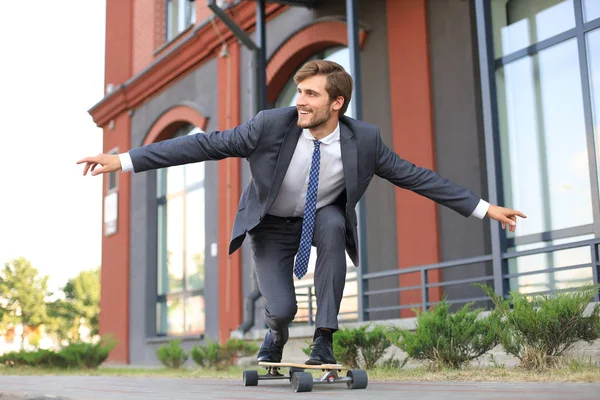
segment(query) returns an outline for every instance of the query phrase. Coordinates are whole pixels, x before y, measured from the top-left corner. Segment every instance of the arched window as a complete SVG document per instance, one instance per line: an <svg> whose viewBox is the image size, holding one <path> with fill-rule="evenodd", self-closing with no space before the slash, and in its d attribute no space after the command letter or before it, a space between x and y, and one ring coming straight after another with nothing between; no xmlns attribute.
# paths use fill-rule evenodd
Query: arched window
<svg viewBox="0 0 600 400"><path fill-rule="evenodd" d="M316 299L314 295L314 282L313 278L317 255L316 248L312 247L307 274L301 281L296 282L299 305L298 312L294 322L306 322L310 317L308 313L309 308L301 303L311 298L313 303L312 307L314 319L316 307ZM344 295L340 308L339 321L350 321L357 320L358 316L357 311L358 307L357 300L357 276L356 269L348 256L346 255L348 269L346 277L347 282L345 286ZM333 61L344 67L344 69L350 73L350 56L348 47L339 46L335 46L316 53L305 61L320 59ZM295 106L297 97L297 86L294 81L292 75L281 91L275 103L275 107L282 107ZM345 115L353 118L352 102L351 100Z"/></svg>
<svg viewBox="0 0 600 400"><path fill-rule="evenodd" d="M205 167L203 163L188 164L188 165L165 168L157 171L158 240L157 255L158 274L157 285L157 335L203 334L205 329L204 281L205 267ZM202 130L187 123L177 129L173 137L202 133Z"/></svg>

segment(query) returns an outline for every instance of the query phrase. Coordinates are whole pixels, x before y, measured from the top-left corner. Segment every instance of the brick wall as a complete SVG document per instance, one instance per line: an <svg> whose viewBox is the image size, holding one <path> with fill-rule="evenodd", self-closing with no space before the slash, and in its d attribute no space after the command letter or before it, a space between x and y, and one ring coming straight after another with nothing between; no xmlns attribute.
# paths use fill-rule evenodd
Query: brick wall
<svg viewBox="0 0 600 400"><path fill-rule="evenodd" d="M158 19L156 11L158 3L164 3L164 0L134 0L133 36L133 71L134 75L141 71L153 61L153 55L157 38L155 34L155 24Z"/></svg>

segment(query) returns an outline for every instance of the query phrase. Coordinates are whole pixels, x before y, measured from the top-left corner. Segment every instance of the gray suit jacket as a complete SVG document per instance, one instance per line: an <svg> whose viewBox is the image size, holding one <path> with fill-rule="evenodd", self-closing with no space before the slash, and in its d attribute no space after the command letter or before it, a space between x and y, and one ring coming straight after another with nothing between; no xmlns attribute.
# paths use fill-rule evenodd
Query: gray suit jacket
<svg viewBox="0 0 600 400"><path fill-rule="evenodd" d="M257 226L268 212L280 188L302 130L297 125L297 111L295 107L264 110L247 122L230 130L185 136L136 148L129 151L135 172L209 160L219 160L228 157L239 157L248 159L252 178L241 197L233 228L229 251L230 255L240 247L248 231ZM479 202L480 198L468 190L445 179L429 169L420 168L401 158L387 147L382 140L377 126L343 116L340 120L340 135L341 151L346 187L340 202L345 204L347 230L346 247L351 260L358 266L358 244L356 206L375 174L399 187L411 190L452 209L466 217L471 215Z"/></svg>

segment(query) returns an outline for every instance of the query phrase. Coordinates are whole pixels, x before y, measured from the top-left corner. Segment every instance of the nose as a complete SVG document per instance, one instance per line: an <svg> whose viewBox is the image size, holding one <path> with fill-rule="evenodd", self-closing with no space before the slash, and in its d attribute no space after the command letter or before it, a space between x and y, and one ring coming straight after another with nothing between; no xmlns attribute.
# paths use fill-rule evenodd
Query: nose
<svg viewBox="0 0 600 400"><path fill-rule="evenodd" d="M296 100L297 107L298 106L304 106L308 103L306 103L306 98L303 94L299 94Z"/></svg>

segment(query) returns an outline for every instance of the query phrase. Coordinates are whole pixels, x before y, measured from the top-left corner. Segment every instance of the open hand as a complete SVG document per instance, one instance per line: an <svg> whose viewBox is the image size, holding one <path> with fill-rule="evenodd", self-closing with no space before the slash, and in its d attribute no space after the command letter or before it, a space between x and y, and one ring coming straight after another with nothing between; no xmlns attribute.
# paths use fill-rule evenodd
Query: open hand
<svg viewBox="0 0 600 400"><path fill-rule="evenodd" d="M121 164L120 159L118 155L110 154L98 154L97 156L87 157L76 162L78 164L86 163L83 173L83 176L87 174L88 170L91 170L91 175L95 176L99 174L113 172L121 170ZM97 165L101 165L101 167L96 169Z"/></svg>
<svg viewBox="0 0 600 400"><path fill-rule="evenodd" d="M490 204L488 211L486 215L490 218L501 222L504 230L508 224L510 232L514 232L516 228L516 217L518 216L523 218L527 218L524 214L519 211L511 209Z"/></svg>

